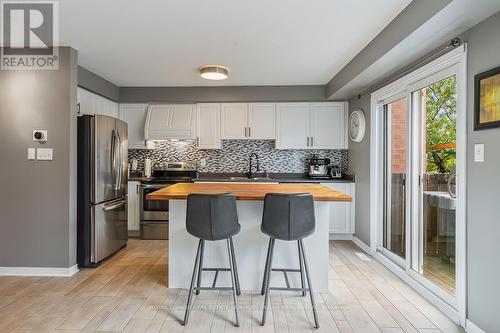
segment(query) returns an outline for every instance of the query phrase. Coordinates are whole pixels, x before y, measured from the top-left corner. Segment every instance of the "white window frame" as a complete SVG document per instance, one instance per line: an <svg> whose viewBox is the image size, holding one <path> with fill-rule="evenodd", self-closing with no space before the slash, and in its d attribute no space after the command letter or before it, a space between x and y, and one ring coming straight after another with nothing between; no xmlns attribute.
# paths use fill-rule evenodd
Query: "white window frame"
<svg viewBox="0 0 500 333"><path fill-rule="evenodd" d="M395 81L372 93L371 97L370 146L370 159L371 163L370 178L370 249L375 257L457 323L465 327L466 315L466 178L467 98L467 45L464 44ZM380 229L383 222L383 177L383 106L384 102L396 96L406 95L408 99L408 109L411 110L411 94L419 84L424 83L427 78L433 78L450 68L457 79L457 198L456 225L456 297L451 301L437 289L410 273L410 259L405 268L399 266L378 250L381 239L381 233ZM407 234L411 234L411 220L419 210L411 209L407 214ZM411 185L407 186L408 200L416 200L416 196L412 189L415 184L415 179L408 179ZM412 249L411 242L406 242L407 257L410 257ZM411 151L412 157L419 152ZM415 207L416 202L412 201L411 207ZM409 117L415 117L409 111ZM411 175L416 174L409 169Z"/></svg>

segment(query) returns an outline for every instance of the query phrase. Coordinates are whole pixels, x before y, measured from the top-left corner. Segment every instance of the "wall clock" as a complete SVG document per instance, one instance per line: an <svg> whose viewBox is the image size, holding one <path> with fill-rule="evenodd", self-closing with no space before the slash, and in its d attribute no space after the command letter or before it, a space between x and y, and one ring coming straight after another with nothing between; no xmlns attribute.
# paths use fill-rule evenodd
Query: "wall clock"
<svg viewBox="0 0 500 333"><path fill-rule="evenodd" d="M364 114L362 110L360 109L359 109L353 112L352 112L349 118L349 135L351 140L355 142L361 142L364 136L366 127L366 122Z"/></svg>

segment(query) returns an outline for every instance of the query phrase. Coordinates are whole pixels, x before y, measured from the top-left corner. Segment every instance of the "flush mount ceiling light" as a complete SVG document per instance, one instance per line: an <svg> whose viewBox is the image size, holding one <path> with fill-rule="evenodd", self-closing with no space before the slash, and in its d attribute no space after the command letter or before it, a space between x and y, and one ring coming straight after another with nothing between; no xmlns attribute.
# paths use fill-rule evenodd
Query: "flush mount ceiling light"
<svg viewBox="0 0 500 333"><path fill-rule="evenodd" d="M215 65L208 65L201 68L200 69L200 74L202 78L210 80L223 80L228 78L229 70L227 67Z"/></svg>

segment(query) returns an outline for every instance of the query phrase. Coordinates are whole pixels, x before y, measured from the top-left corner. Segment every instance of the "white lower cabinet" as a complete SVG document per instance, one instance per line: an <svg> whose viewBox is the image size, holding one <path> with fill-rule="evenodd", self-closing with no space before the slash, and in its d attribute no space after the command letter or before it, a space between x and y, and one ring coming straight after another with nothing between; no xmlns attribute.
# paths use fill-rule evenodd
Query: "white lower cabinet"
<svg viewBox="0 0 500 333"><path fill-rule="evenodd" d="M355 231L355 209L354 211L355 203L355 183L322 183L322 185L349 195L352 197L352 202L334 202L330 204L330 210L329 219L330 217L329 228L330 238L335 239L351 239Z"/></svg>
<svg viewBox="0 0 500 333"><path fill-rule="evenodd" d="M129 181L128 184L128 231L140 231L140 182L136 181Z"/></svg>

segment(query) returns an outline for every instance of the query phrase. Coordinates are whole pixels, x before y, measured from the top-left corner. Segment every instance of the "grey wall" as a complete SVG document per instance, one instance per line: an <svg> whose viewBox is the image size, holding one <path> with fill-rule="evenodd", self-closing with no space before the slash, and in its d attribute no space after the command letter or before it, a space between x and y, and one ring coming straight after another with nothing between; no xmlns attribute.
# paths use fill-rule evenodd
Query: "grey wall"
<svg viewBox="0 0 500 333"><path fill-rule="evenodd" d="M2 189L0 193L0 267L70 267L76 263L75 259L76 193L75 175L76 171L76 162L71 160L76 151L76 72L77 60L76 51L64 46L59 53L59 71L0 71L0 151L0 182ZM54 149L54 161L27 161L27 147L45 147ZM48 141L45 145L35 144L32 140L32 129L48 129Z"/></svg>
<svg viewBox="0 0 500 333"><path fill-rule="evenodd" d="M102 96L117 102L119 101L119 87L90 71L78 65L78 86L86 89Z"/></svg>
<svg viewBox="0 0 500 333"><path fill-rule="evenodd" d="M486 332L499 332L500 311L497 304L500 299L500 290L498 286L498 279L500 275L500 267L497 256L500 252L500 214L498 209L500 198L500 128L478 131L473 131L474 99L474 75L495 67L500 66L500 11L498 13L469 30L463 37L468 43L468 81L467 90L468 105L467 188L468 194L467 215L468 269L468 314L471 321ZM474 147L475 143L485 143L485 162L481 163L474 162Z"/></svg>
<svg viewBox="0 0 500 333"><path fill-rule="evenodd" d="M355 215L356 220L355 225L355 236L366 244L370 244L370 154L370 95L366 94L358 98L357 96L349 100L349 114L358 109L363 109L367 123L365 135L362 141L358 143L351 141L349 143L349 154L348 173L356 175L355 198L356 196Z"/></svg>
<svg viewBox="0 0 500 333"><path fill-rule="evenodd" d="M489 69L500 66L500 11L460 36L460 38L468 43L467 111L468 115L467 162L467 257L468 318L485 332L498 332L498 303L500 292L497 281L500 274L497 256L500 251L500 219L497 206L500 199L500 152L498 145L500 138L500 128L473 132L474 98L473 80L475 75ZM370 243L369 222L370 140L368 132L361 143L349 142L349 172L356 174L356 236L368 245ZM360 107L364 110L369 124L370 98L369 93L359 98L355 97L351 98L349 108L350 112ZM485 163L474 163L474 143L485 143Z"/></svg>
<svg viewBox="0 0 500 333"><path fill-rule="evenodd" d="M228 86L206 87L120 87L120 102L125 103L174 102L250 102L257 101L261 102L270 101L325 101L325 85L314 85L312 86Z"/></svg>

